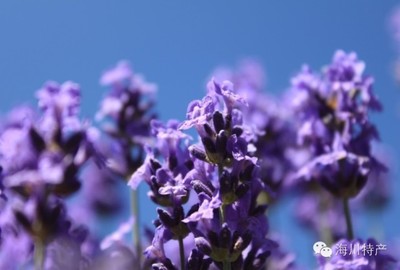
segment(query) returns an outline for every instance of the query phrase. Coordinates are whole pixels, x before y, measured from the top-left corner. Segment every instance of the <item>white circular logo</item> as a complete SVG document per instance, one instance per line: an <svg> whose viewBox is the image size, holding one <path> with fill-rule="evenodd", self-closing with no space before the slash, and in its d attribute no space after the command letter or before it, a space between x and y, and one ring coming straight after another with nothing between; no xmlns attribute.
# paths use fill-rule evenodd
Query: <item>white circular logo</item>
<svg viewBox="0 0 400 270"><path fill-rule="evenodd" d="M315 253L316 254L320 254L321 249L327 246L324 242L320 241L315 243L314 242L313 249Z"/></svg>

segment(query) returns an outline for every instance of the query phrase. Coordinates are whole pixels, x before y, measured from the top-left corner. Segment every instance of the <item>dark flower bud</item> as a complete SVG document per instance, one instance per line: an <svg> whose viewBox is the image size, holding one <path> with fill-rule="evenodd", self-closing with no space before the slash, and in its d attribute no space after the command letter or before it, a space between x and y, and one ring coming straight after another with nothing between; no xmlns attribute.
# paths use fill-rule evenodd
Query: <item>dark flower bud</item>
<svg viewBox="0 0 400 270"><path fill-rule="evenodd" d="M189 255L187 267L188 270L197 270L200 263L202 259L202 255L198 250L194 249L193 249L190 255Z"/></svg>
<svg viewBox="0 0 400 270"><path fill-rule="evenodd" d="M172 154L170 156L169 154L168 161L168 166L170 170L174 170L177 166L178 165L178 161L176 155Z"/></svg>
<svg viewBox="0 0 400 270"><path fill-rule="evenodd" d="M183 207L179 205L179 206L174 207L173 210L173 216L176 222L177 223L178 223L183 219L184 219L185 216Z"/></svg>
<svg viewBox="0 0 400 270"><path fill-rule="evenodd" d="M24 229L30 233L32 233L32 225L28 218L22 212L18 211L14 211L14 214L17 221L21 224Z"/></svg>
<svg viewBox="0 0 400 270"><path fill-rule="evenodd" d="M210 197L214 196L213 195L213 193L211 189L205 184L199 180L194 180L191 182L193 187L197 194L203 192L209 196Z"/></svg>
<svg viewBox="0 0 400 270"><path fill-rule="evenodd" d="M51 191L55 194L59 196L68 196L73 194L77 192L81 187L81 182L77 179L75 175L71 175L72 174L68 173L68 167L67 169L64 176L64 181L59 184L52 186ZM69 174L70 176L68 177Z"/></svg>
<svg viewBox="0 0 400 270"><path fill-rule="evenodd" d="M219 154L223 156L225 156L227 147L227 144L228 138L225 131L221 131L217 136L216 141L216 149Z"/></svg>
<svg viewBox="0 0 400 270"><path fill-rule="evenodd" d="M187 213L186 217L188 217L194 213L198 211L199 207L199 203L197 203L192 206L191 207Z"/></svg>
<svg viewBox="0 0 400 270"><path fill-rule="evenodd" d="M64 152L75 155L79 149L80 145L84 138L84 136L83 132L77 132L75 133L69 137L63 145L63 148Z"/></svg>
<svg viewBox="0 0 400 270"><path fill-rule="evenodd" d="M243 134L243 129L241 127L237 126L235 126L232 130L232 134L238 135L236 136L239 137Z"/></svg>
<svg viewBox="0 0 400 270"><path fill-rule="evenodd" d="M215 247L219 247L220 243L219 245L219 237L217 233L213 231L209 231L207 234L208 239L211 244L211 246Z"/></svg>
<svg viewBox="0 0 400 270"><path fill-rule="evenodd" d="M207 152L212 153L212 154L217 152L215 144L211 138L207 137L204 137L201 139L205 149L206 149Z"/></svg>
<svg viewBox="0 0 400 270"><path fill-rule="evenodd" d="M214 137L216 135L214 130L210 127L210 125L206 123L206 124L203 125L205 131L209 137Z"/></svg>
<svg viewBox="0 0 400 270"><path fill-rule="evenodd" d="M219 180L220 184L220 191L223 195L228 193L232 191L232 183L231 178L229 174L226 170L224 170L221 175Z"/></svg>
<svg viewBox="0 0 400 270"><path fill-rule="evenodd" d="M207 270L212 262L211 258L204 259L204 254L198 250L197 249L193 249L188 259L187 270Z"/></svg>
<svg viewBox="0 0 400 270"><path fill-rule="evenodd" d="M188 160L184 162L184 164L188 170L192 170L194 167L194 165L192 160Z"/></svg>
<svg viewBox="0 0 400 270"><path fill-rule="evenodd" d="M209 269L212 262L212 259L210 258L206 258L208 259L203 259L201 264L199 268L199 270L207 270Z"/></svg>
<svg viewBox="0 0 400 270"><path fill-rule="evenodd" d="M196 237L195 240L196 247L204 254L206 255L210 255L212 251L210 243L203 237Z"/></svg>
<svg viewBox="0 0 400 270"><path fill-rule="evenodd" d="M225 128L225 124L224 122L223 115L218 111L216 111L213 115L213 121L214 127L217 133L218 133Z"/></svg>
<svg viewBox="0 0 400 270"><path fill-rule="evenodd" d="M157 191L159 186L158 184L157 177L153 175L150 177L150 181L153 186L156 187Z"/></svg>
<svg viewBox="0 0 400 270"><path fill-rule="evenodd" d="M254 216L260 215L264 215L268 207L268 205L266 204L262 204L257 206L251 211L251 215Z"/></svg>
<svg viewBox="0 0 400 270"><path fill-rule="evenodd" d="M241 198L246 194L249 189L249 185L246 183L243 183L239 184L235 191L235 195L239 198Z"/></svg>
<svg viewBox="0 0 400 270"><path fill-rule="evenodd" d="M254 270L255 269L260 269L265 266L266 260L270 255L272 253L269 251L267 251L262 253L258 255L257 255L252 264Z"/></svg>
<svg viewBox="0 0 400 270"><path fill-rule="evenodd" d="M231 128L232 120L232 116L233 115L230 114L226 115L225 120L225 128L226 130L230 130Z"/></svg>
<svg viewBox="0 0 400 270"><path fill-rule="evenodd" d="M158 208L157 211L159 218L162 223L165 227L170 228L174 227L176 224L176 223L173 217L166 211L162 209Z"/></svg>
<svg viewBox="0 0 400 270"><path fill-rule="evenodd" d="M255 168L255 164L251 163L244 169L244 170L241 174L240 176L242 180L247 181L251 180L253 173L253 172Z"/></svg>
<svg viewBox="0 0 400 270"><path fill-rule="evenodd" d="M151 168L154 174L159 168L161 168L162 167L160 163L158 163L160 162L152 158L150 160Z"/></svg>
<svg viewBox="0 0 400 270"><path fill-rule="evenodd" d="M41 152L46 148L46 144L44 140L41 135L37 132L35 128L31 127L33 128L30 128L29 133L31 141L32 144L36 151L40 153Z"/></svg>
<svg viewBox="0 0 400 270"><path fill-rule="evenodd" d="M155 270L168 270L168 269L164 264L160 263L156 263L152 265L152 269Z"/></svg>
<svg viewBox="0 0 400 270"><path fill-rule="evenodd" d="M198 159L203 161L207 161L207 156L203 150L195 146L191 146L190 148L189 146L189 151L192 156Z"/></svg>
<svg viewBox="0 0 400 270"><path fill-rule="evenodd" d="M164 262L160 263L156 263L152 265L152 269L155 270L177 270L177 269L172 263L169 259L166 259Z"/></svg>
<svg viewBox="0 0 400 270"><path fill-rule="evenodd" d="M153 220L152 224L153 222L153 224L156 228L160 226L161 225L162 225L161 221L158 219L154 219L156 220Z"/></svg>
<svg viewBox="0 0 400 270"><path fill-rule="evenodd" d="M231 232L226 223L224 223L219 235L219 239L220 247L225 249L230 248L231 244L231 240L232 240L231 236Z"/></svg>

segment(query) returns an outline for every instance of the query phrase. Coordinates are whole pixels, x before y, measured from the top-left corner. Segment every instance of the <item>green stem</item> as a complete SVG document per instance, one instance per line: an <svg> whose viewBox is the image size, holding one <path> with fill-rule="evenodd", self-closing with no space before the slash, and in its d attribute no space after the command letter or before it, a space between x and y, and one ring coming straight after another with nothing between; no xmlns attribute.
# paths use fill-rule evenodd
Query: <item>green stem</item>
<svg viewBox="0 0 400 270"><path fill-rule="evenodd" d="M222 204L219 209L220 213L220 222L222 226L225 221L225 206L226 205Z"/></svg>
<svg viewBox="0 0 400 270"><path fill-rule="evenodd" d="M351 215L349 207L349 199L347 198L345 198L343 199L344 211L346 221L347 229L347 236L348 240L352 240L354 238L352 222Z"/></svg>
<svg viewBox="0 0 400 270"><path fill-rule="evenodd" d="M181 269L184 270L185 268L185 253L184 248L183 237L180 236L178 239L179 243L180 259Z"/></svg>
<svg viewBox="0 0 400 270"><path fill-rule="evenodd" d="M226 221L225 218L226 218L225 213L225 205L223 202L219 209L220 215L220 219L221 227L225 222ZM228 260L224 260L223 263L223 270L231 270L231 264ZM223 165L219 164L218 167L218 172L220 178L223 172Z"/></svg>
<svg viewBox="0 0 400 270"><path fill-rule="evenodd" d="M328 213L327 213L330 208L331 202L331 197L325 196L324 195L326 194L322 194L322 190L319 190L320 200L320 207L318 208L320 217L320 221L319 228L320 239L329 246L333 243L333 237L329 222Z"/></svg>
<svg viewBox="0 0 400 270"><path fill-rule="evenodd" d="M223 270L231 270L231 263L227 261L224 261L223 264Z"/></svg>
<svg viewBox="0 0 400 270"><path fill-rule="evenodd" d="M220 213L220 218L221 226L225 221L225 206L226 205L222 204L219 209ZM231 264L228 260L224 260L223 263L223 270L231 270Z"/></svg>
<svg viewBox="0 0 400 270"><path fill-rule="evenodd" d="M132 227L132 235L133 241L137 256L138 264L139 265L141 265L141 258L142 254L140 236L140 215L139 204L138 191L136 190L132 190L131 193L131 208L132 214L135 220L134 221Z"/></svg>
<svg viewBox="0 0 400 270"><path fill-rule="evenodd" d="M35 241L34 252L34 260L35 270L42 270L44 269L45 253L45 246L44 242L40 239L38 239Z"/></svg>

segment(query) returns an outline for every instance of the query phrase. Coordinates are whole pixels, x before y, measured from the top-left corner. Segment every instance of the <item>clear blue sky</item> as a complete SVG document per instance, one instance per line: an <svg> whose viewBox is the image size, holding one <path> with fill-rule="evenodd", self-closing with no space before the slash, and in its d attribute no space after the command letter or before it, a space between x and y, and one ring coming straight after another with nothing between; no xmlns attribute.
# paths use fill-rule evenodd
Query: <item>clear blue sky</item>
<svg viewBox="0 0 400 270"><path fill-rule="evenodd" d="M391 67L396 56L394 45L387 30L387 18L398 2L391 0L342 0L244 1L223 0L211 1L109 1L103 0L37 1L3 0L0 4L0 111L4 112L24 101L33 102L33 92L49 79L60 81L73 80L82 85L84 98L84 113L88 118L94 113L105 90L98 85L100 73L120 59L129 59L136 70L145 74L148 79L158 83L160 91L158 109L163 119L174 118L183 119L188 101L203 96L205 78L218 64L232 65L243 57L256 57L265 65L268 73L268 89L277 94L288 86L290 76L296 72L303 63L308 63L317 68L329 62L335 49L354 50L367 64L367 72L376 77L376 92L384 104L385 112L374 118L381 132L382 140L390 147L396 164L400 157L399 124L400 90L392 78ZM399 236L400 198L395 198L393 205L382 217L388 237ZM300 252L301 260L306 262L311 241L305 236L296 236L292 247ZM284 225L282 229L293 231L292 225ZM394 185L397 195L400 191L400 184ZM397 173L394 178L397 183L399 178Z"/></svg>

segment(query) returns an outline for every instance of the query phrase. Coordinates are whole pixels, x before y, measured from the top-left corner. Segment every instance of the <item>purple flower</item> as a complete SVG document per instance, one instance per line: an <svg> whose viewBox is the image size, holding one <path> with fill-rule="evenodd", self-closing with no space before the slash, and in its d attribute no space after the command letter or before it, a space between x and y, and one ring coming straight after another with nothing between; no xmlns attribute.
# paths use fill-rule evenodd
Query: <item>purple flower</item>
<svg viewBox="0 0 400 270"><path fill-rule="evenodd" d="M153 164L155 163L151 162L154 160L154 155L151 149L146 147L145 149L146 151L146 157L142 165L133 173L128 182L128 184L132 189L136 190L139 185L141 181L145 180L149 181L150 178L154 172L154 169L156 169Z"/></svg>
<svg viewBox="0 0 400 270"><path fill-rule="evenodd" d="M154 94L156 91L156 85L146 82L141 75L133 73L129 64L125 61L121 61L116 67L104 73L101 79L101 83L107 86L111 85L111 90L103 99L99 110L96 116L97 120L102 121L103 128L109 135L130 141L124 143L140 143L150 134L150 121L156 117L152 111L154 104Z"/></svg>
<svg viewBox="0 0 400 270"><path fill-rule="evenodd" d="M353 197L362 189L368 178L369 171L373 168L384 168L373 156L371 150L371 143L379 137L374 125L367 119L370 111L381 109L381 105L373 93L372 88L373 78L364 75L365 63L359 60L354 52L347 54L342 51L336 51L331 64L320 74L311 72L309 68L303 68L302 72L292 80L292 92L295 96L293 106L294 111L298 116L299 129L298 134L298 142L301 146L309 149L311 153L311 160L300 169L299 175L316 180L332 193L337 196Z"/></svg>
<svg viewBox="0 0 400 270"><path fill-rule="evenodd" d="M339 150L334 152L320 156L313 160L299 171L299 176L308 179L317 181L326 189L336 196L341 197L352 197L356 196L366 183L369 171L370 172L368 158L360 156L357 156L344 150Z"/></svg>
<svg viewBox="0 0 400 270"><path fill-rule="evenodd" d="M22 169L32 167L36 162L36 157L35 152L31 144L29 137L29 130L25 128L17 128L11 127L2 131L0 135L0 157L1 163L5 172L10 173L18 171Z"/></svg>
<svg viewBox="0 0 400 270"><path fill-rule="evenodd" d="M68 81L60 85L56 82L51 82L46 83L43 87L37 91L36 96L38 99L38 105L43 113L43 117L41 121L41 129L46 131L49 135L47 136L53 136L57 129L58 128L67 131L74 131L81 128L81 123L77 117L79 112L81 95L80 97L80 87L76 83Z"/></svg>
<svg viewBox="0 0 400 270"><path fill-rule="evenodd" d="M222 96L224 102L227 110L227 113L231 113L234 106L238 104L245 105L247 106L247 103L245 99L241 96L234 93L234 86L232 82L228 81L223 81L221 85L218 83L213 79L211 79L207 86L209 94L212 94Z"/></svg>
<svg viewBox="0 0 400 270"><path fill-rule="evenodd" d="M214 98L208 95L201 100L197 100L193 101L188 105L187 114L186 116L187 120L182 123L180 127L181 130L185 130L190 128L194 126L200 126L204 124L210 120L214 111L216 105L215 100Z"/></svg>
<svg viewBox="0 0 400 270"><path fill-rule="evenodd" d="M240 64L236 70L219 69L213 75L218 85L223 85L227 80L233 82L233 85L228 82L226 88L234 92L235 95L244 97L247 102L236 102L233 106L232 115L232 123L241 127L243 131L242 138L249 142L246 149L238 147L239 152L233 154L238 158L243 157L243 153L248 153L259 157L259 164L261 168L261 178L266 183L275 191L279 190L290 171L295 169L288 152L295 149L295 132L293 128L291 111L287 109L286 104L269 95L265 94L265 72L259 63L251 60L240 62ZM231 136L230 141L234 139Z"/></svg>
<svg viewBox="0 0 400 270"><path fill-rule="evenodd" d="M133 73L129 63L126 61L121 61L117 63L117 64L114 68L104 72L100 80L101 84L106 86L120 83L128 80L133 77Z"/></svg>
<svg viewBox="0 0 400 270"><path fill-rule="evenodd" d="M214 217L214 210L219 208L220 207L222 203L217 197L210 198L212 199L207 198L206 197L200 205L198 210L183 220L183 222L196 222L205 219L213 219Z"/></svg>

